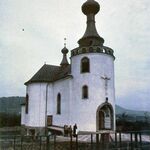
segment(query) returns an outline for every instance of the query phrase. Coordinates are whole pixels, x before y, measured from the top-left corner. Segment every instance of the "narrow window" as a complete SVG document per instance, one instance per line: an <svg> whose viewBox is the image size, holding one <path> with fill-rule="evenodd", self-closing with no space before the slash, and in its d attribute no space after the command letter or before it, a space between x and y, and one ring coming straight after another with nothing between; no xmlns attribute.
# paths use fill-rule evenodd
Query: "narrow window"
<svg viewBox="0 0 150 150"><path fill-rule="evenodd" d="M88 97L88 86L84 85L82 88L82 99L87 99Z"/></svg>
<svg viewBox="0 0 150 150"><path fill-rule="evenodd" d="M27 115L28 113L28 109L29 101L29 97L27 93L26 95L26 99L25 106L25 111Z"/></svg>
<svg viewBox="0 0 150 150"><path fill-rule="evenodd" d="M83 57L85 58L82 58L81 63L81 73L83 73L90 72L90 62L88 58L87 57Z"/></svg>
<svg viewBox="0 0 150 150"><path fill-rule="evenodd" d="M61 95L62 94L58 93L57 98L57 114L61 114Z"/></svg>

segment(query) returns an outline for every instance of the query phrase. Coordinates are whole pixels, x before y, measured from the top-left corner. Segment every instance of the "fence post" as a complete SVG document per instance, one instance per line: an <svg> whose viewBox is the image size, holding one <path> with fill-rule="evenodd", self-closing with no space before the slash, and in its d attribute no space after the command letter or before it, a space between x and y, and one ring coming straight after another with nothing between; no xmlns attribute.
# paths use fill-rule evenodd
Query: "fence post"
<svg viewBox="0 0 150 150"><path fill-rule="evenodd" d="M119 134L119 145L121 149L122 144L121 133L120 131Z"/></svg>
<svg viewBox="0 0 150 150"><path fill-rule="evenodd" d="M137 132L135 132L135 133L135 146L137 149L138 144L137 141L138 143Z"/></svg>
<svg viewBox="0 0 150 150"><path fill-rule="evenodd" d="M93 150L93 134L91 134L91 150Z"/></svg>
<svg viewBox="0 0 150 150"><path fill-rule="evenodd" d="M100 134L96 133L96 149L99 150L99 135Z"/></svg>
<svg viewBox="0 0 150 150"><path fill-rule="evenodd" d="M23 138L21 135L21 150L22 150L22 146Z"/></svg>
<svg viewBox="0 0 150 150"><path fill-rule="evenodd" d="M115 132L115 146L117 146L117 132Z"/></svg>
<svg viewBox="0 0 150 150"><path fill-rule="evenodd" d="M72 150L72 131L70 134L70 150Z"/></svg>
<svg viewBox="0 0 150 150"><path fill-rule="evenodd" d="M140 131L139 135L140 141L140 147L142 147L142 136Z"/></svg>
<svg viewBox="0 0 150 150"><path fill-rule="evenodd" d="M133 149L133 137L131 132L130 134L131 146L131 150Z"/></svg>
<svg viewBox="0 0 150 150"><path fill-rule="evenodd" d="M76 134L76 150L78 150L78 134Z"/></svg>
<svg viewBox="0 0 150 150"><path fill-rule="evenodd" d="M15 142L16 144L15 138L17 137L14 137L14 150L15 150Z"/></svg>
<svg viewBox="0 0 150 150"><path fill-rule="evenodd" d="M56 135L54 135L54 150L56 149Z"/></svg>
<svg viewBox="0 0 150 150"><path fill-rule="evenodd" d="M105 142L105 137L104 133L101 133L101 139L100 137L101 146L100 144L102 150L103 148L104 150Z"/></svg>
<svg viewBox="0 0 150 150"><path fill-rule="evenodd" d="M47 150L49 150L49 136L46 136L46 146Z"/></svg>
<svg viewBox="0 0 150 150"><path fill-rule="evenodd" d="M42 137L40 135L40 150L43 148L41 148L42 144L42 140L41 142L42 138L41 140Z"/></svg>

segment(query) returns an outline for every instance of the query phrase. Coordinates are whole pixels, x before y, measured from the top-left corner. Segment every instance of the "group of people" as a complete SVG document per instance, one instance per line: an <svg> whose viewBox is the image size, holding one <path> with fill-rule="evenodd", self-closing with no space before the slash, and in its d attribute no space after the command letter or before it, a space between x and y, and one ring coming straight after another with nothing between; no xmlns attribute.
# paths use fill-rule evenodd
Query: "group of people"
<svg viewBox="0 0 150 150"><path fill-rule="evenodd" d="M66 136L70 135L71 137L73 135L75 138L77 134L77 125L75 124L72 128L71 124L70 126L66 125L64 125L64 135Z"/></svg>

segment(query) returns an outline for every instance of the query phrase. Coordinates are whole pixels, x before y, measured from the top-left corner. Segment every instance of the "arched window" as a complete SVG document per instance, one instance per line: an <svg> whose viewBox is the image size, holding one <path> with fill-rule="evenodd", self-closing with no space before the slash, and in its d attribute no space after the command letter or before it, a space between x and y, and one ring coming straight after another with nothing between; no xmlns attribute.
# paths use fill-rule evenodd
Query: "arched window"
<svg viewBox="0 0 150 150"><path fill-rule="evenodd" d="M90 61L87 57L83 57L85 58L82 58L81 63L81 73L91 72L90 71Z"/></svg>
<svg viewBox="0 0 150 150"><path fill-rule="evenodd" d="M57 98L57 114L61 114L61 95L62 94L58 93Z"/></svg>
<svg viewBox="0 0 150 150"><path fill-rule="evenodd" d="M29 105L28 107L29 103L29 98L28 94L26 94L26 98L25 107L25 111L27 115L28 113L28 109Z"/></svg>
<svg viewBox="0 0 150 150"><path fill-rule="evenodd" d="M88 86L86 85L85 84L82 88L82 99L87 99L88 97Z"/></svg>

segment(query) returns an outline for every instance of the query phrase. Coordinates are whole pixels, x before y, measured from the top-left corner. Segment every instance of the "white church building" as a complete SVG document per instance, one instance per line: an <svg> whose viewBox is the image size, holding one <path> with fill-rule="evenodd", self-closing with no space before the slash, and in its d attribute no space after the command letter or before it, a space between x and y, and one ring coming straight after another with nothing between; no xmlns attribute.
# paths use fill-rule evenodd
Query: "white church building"
<svg viewBox="0 0 150 150"><path fill-rule="evenodd" d="M21 123L23 127L25 127L28 133L41 133L45 131L45 129L53 129L57 130L62 129L65 125L72 126L76 124L79 131L94 131L92 132L108 130L112 131L115 130L115 98L114 75L114 62L115 58L112 49L108 47L104 46L104 40L98 33L96 29L95 22L95 15L100 11L100 5L96 1L92 0L87 0L82 6L82 11L87 18L87 25L86 30L82 38L78 42L79 46L76 48L70 51L66 48L66 44L61 51L63 55L63 58L60 65L56 66L52 65L44 64L30 80L25 83L26 87L26 101L21 110ZM70 64L68 63L67 56L68 51L70 54Z"/></svg>

